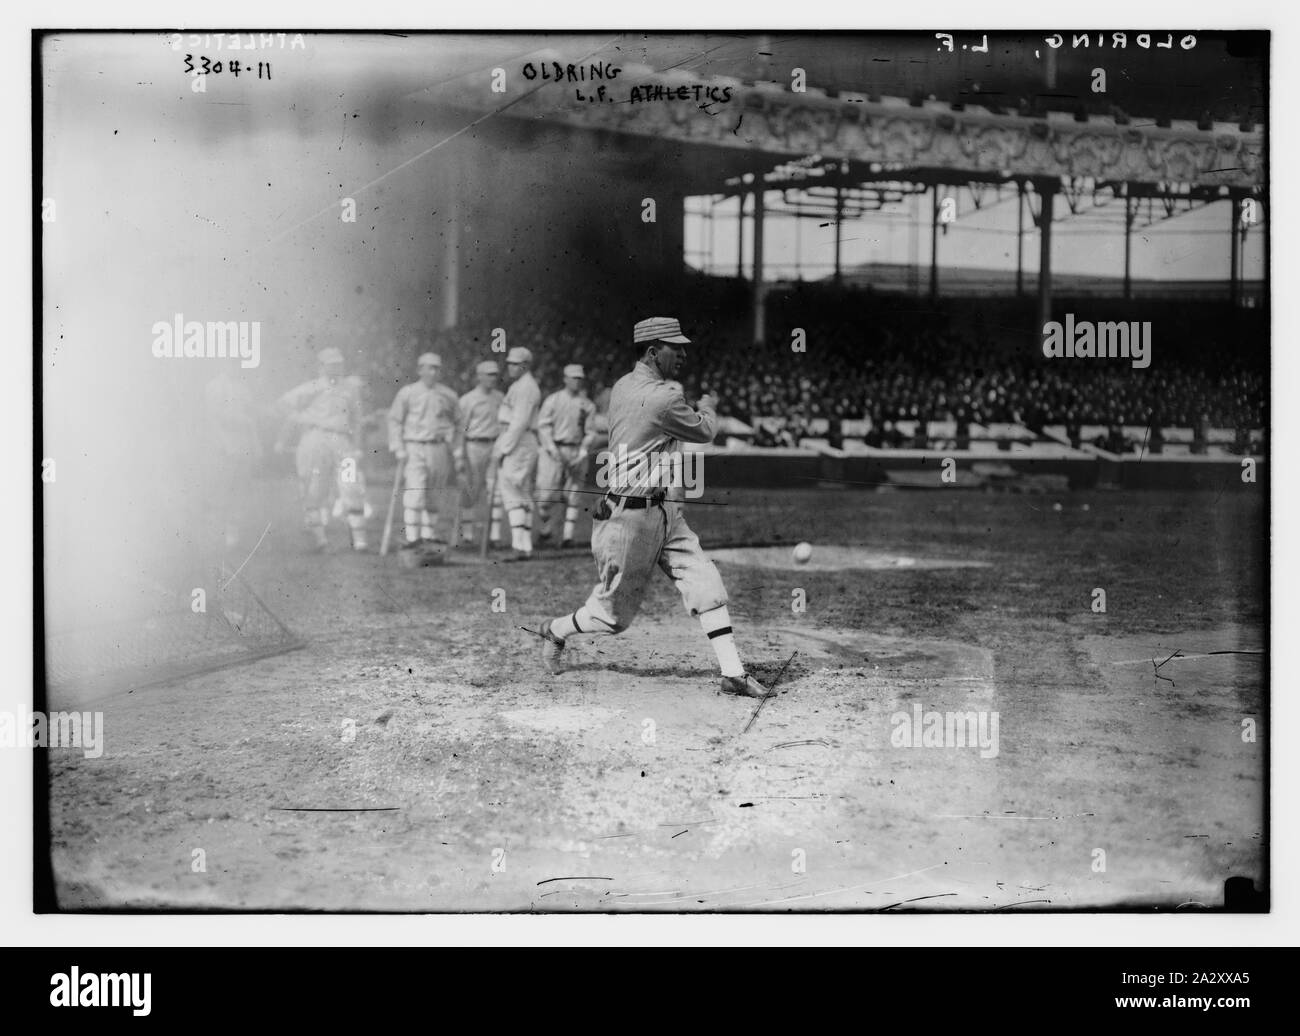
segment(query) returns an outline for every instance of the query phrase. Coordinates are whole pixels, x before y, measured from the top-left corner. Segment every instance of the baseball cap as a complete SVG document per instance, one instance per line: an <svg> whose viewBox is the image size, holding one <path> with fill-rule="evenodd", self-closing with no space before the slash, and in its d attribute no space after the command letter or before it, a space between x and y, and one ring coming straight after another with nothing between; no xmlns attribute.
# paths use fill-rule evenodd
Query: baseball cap
<svg viewBox="0 0 1300 1036"><path fill-rule="evenodd" d="M654 341L662 341L671 344L689 344L691 340L682 335L679 321L675 318L661 317L651 317L636 323L634 327L634 344L646 343Z"/></svg>
<svg viewBox="0 0 1300 1036"><path fill-rule="evenodd" d="M566 378L585 378L584 368L578 364L571 364L565 366L563 370L563 376Z"/></svg>
<svg viewBox="0 0 1300 1036"><path fill-rule="evenodd" d="M506 359L506 363L517 364L523 364L530 363L532 359L532 354L527 348L521 347L514 347L509 350Z"/></svg>
<svg viewBox="0 0 1300 1036"><path fill-rule="evenodd" d="M343 354L339 349L332 347L321 350L317 355L318 362L323 365L332 364L341 364L345 362Z"/></svg>
<svg viewBox="0 0 1300 1036"><path fill-rule="evenodd" d="M442 361L437 353L427 352L420 355L417 362L417 366L422 367L428 365L430 366L441 367Z"/></svg>
<svg viewBox="0 0 1300 1036"><path fill-rule="evenodd" d="M482 361L476 366L476 374L499 374L499 365L494 361Z"/></svg>

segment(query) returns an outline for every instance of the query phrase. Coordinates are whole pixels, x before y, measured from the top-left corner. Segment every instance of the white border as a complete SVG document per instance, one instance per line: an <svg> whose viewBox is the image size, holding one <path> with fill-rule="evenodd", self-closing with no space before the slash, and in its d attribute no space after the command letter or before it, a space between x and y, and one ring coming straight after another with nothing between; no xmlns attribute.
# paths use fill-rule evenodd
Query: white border
<svg viewBox="0 0 1300 1036"><path fill-rule="evenodd" d="M30 911L30 755L21 751L0 752L0 940L11 945L630 945L800 945L981 946L1296 945L1300 905L1287 876L1297 872L1297 755L1286 738L1297 717L1294 689L1282 673L1273 675L1272 863L1274 910L1270 916L1185 915L985 916L927 917L874 915L762 916L283 916L34 916ZM373 1L361 7L328 9L316 4L242 0L183 11L174 3L136 2L107 5L85 1L5 6L0 21L16 54L0 66L8 159L1 174L17 227L4 254L5 311L17 316L0 390L0 440L25 476L31 447L30 157L30 30L34 27L125 27L298 28L595 29L920 29L981 31L1010 26L1016 29L1265 28L1273 29L1274 231L1274 386L1300 385L1293 254L1286 246L1296 218L1282 187L1300 166L1290 125L1299 103L1294 5L1240 2L1230 5L1146 3L1135 20L1133 3L1106 0L1049 20L1037 5L935 3L920 20L909 7L886 14L865 5L810 8L785 1L756 0L725 14L682 0L621 7L581 0L545 11L522 1L439 9L435 26L425 4ZM10 549L0 603L0 658L5 660L0 709L30 703L31 649L31 482L15 477L0 511L0 541ZM1287 529L1297 517L1294 470L1296 428L1283 423L1289 407L1275 406L1272 456L1273 528ZM1284 536L1274 542L1272 630L1294 630L1297 544Z"/></svg>

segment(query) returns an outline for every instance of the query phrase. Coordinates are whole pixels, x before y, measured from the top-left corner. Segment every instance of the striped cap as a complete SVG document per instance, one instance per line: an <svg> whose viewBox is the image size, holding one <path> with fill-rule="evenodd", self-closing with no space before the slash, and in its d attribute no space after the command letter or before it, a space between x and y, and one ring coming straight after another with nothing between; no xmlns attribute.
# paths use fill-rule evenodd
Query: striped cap
<svg viewBox="0 0 1300 1036"><path fill-rule="evenodd" d="M506 361L509 364L526 364L531 363L532 359L531 351L523 347L512 347L507 354Z"/></svg>
<svg viewBox="0 0 1300 1036"><path fill-rule="evenodd" d="M320 351L317 356L318 362L323 365L334 364L343 364L345 361L343 354L339 349L333 347L329 347Z"/></svg>
<svg viewBox="0 0 1300 1036"><path fill-rule="evenodd" d="M442 367L442 362L438 354L430 352L419 355L417 363L417 367L423 367L427 366Z"/></svg>
<svg viewBox="0 0 1300 1036"><path fill-rule="evenodd" d="M497 363L489 360L480 362L476 368L476 373L480 375L486 374L499 375L499 367Z"/></svg>
<svg viewBox="0 0 1300 1036"><path fill-rule="evenodd" d="M673 344L688 344L690 340L682 335L679 322L676 318L658 317L651 317L636 323L634 327L634 344L646 343L654 341L661 341Z"/></svg>
<svg viewBox="0 0 1300 1036"><path fill-rule="evenodd" d="M584 368L578 364L571 364L564 367L562 375L566 378L585 378Z"/></svg>

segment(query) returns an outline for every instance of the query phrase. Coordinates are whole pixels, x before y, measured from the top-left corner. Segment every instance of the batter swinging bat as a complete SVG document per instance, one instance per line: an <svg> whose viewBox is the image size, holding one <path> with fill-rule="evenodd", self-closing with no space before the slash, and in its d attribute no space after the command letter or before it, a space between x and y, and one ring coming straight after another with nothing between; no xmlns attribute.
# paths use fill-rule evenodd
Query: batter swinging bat
<svg viewBox="0 0 1300 1036"><path fill-rule="evenodd" d="M396 471L386 520L381 541L380 555L385 556L388 552L396 506L400 494L403 472L403 462L399 460Z"/></svg>

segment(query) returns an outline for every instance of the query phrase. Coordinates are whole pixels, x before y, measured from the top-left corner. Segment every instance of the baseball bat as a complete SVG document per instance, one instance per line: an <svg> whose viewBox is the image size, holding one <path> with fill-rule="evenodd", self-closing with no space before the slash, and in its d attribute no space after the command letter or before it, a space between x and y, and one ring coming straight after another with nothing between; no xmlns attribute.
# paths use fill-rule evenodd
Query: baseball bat
<svg viewBox="0 0 1300 1036"><path fill-rule="evenodd" d="M449 544L449 551L455 550L458 546L461 521L461 490L458 477L454 482L453 499L453 514L450 531Z"/></svg>
<svg viewBox="0 0 1300 1036"><path fill-rule="evenodd" d="M481 558L487 559L491 526L491 520L495 499L499 462L490 460L489 465L486 493L486 501L480 552Z"/></svg>
<svg viewBox="0 0 1300 1036"><path fill-rule="evenodd" d="M403 462L399 458L396 471L380 548L380 555L385 556L388 551L397 501L400 493L403 471Z"/></svg>

